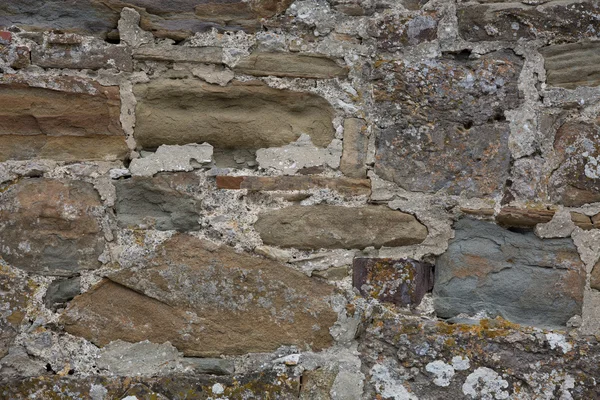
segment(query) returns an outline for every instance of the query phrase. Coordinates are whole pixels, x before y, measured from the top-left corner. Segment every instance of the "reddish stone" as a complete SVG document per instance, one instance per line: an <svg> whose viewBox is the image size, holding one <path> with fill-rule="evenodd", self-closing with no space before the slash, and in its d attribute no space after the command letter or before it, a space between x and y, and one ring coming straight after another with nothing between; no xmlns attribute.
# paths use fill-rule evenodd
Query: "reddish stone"
<svg viewBox="0 0 600 400"><path fill-rule="evenodd" d="M10 32L6 31L0 31L0 44L6 44L10 43L12 39L12 35Z"/></svg>

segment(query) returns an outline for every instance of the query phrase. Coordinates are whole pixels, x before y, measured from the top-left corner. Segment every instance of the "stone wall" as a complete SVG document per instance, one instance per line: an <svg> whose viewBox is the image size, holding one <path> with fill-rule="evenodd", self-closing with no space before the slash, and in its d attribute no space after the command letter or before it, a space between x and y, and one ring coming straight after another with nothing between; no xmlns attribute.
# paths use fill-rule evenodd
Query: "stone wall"
<svg viewBox="0 0 600 400"><path fill-rule="evenodd" d="M61 1L3 0L0 4L0 397L8 399L395 399L600 399L600 291L600 5L597 1L407 0L101 0Z"/></svg>

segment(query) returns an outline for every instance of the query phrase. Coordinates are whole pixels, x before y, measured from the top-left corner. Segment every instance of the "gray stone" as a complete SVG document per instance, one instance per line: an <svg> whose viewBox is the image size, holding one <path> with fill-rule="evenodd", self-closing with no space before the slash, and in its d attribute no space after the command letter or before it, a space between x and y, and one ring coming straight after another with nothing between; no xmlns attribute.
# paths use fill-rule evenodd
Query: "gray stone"
<svg viewBox="0 0 600 400"><path fill-rule="evenodd" d="M315 145L325 148L335 136L332 124L333 109L329 103L321 97L313 94L273 89L261 84L234 82L226 87L205 84L197 80L156 80L146 84L139 84L133 87L137 99L135 135L138 146L144 149L152 149L164 144L180 144L208 142L216 148L235 149L256 149L275 146L282 146L297 140L303 132L308 134Z"/></svg>
<svg viewBox="0 0 600 400"><path fill-rule="evenodd" d="M546 81L548 85L572 89L582 86L596 86L600 85L600 43L596 42L589 43L573 43L547 46L539 50L544 58L547 77Z"/></svg>
<svg viewBox="0 0 600 400"><path fill-rule="evenodd" d="M366 120L355 118L349 118L344 120L344 136L342 157L340 163L340 170L345 175L352 178L366 178L369 135L367 129Z"/></svg>
<svg viewBox="0 0 600 400"><path fill-rule="evenodd" d="M136 48L144 44L152 43L155 40L152 34L143 30L139 27L140 21L140 14L135 9L126 7L121 10L121 16L118 22L119 35L121 42L131 47Z"/></svg>
<svg viewBox="0 0 600 400"><path fill-rule="evenodd" d="M402 14L398 15L383 13L381 17L375 18L369 20L368 32L377 39L377 47L383 51L392 52L401 50L406 47L435 40L437 37L437 30L439 18L438 13L434 11L432 12L423 12L409 17Z"/></svg>
<svg viewBox="0 0 600 400"><path fill-rule="evenodd" d="M135 177L128 179L114 181L117 198L115 206L118 225L124 228L150 228L160 230L175 230L184 231L201 229L198 220L201 214L201 201L193 197L193 190L197 183L197 178L191 173L161 173L154 177Z"/></svg>
<svg viewBox="0 0 600 400"><path fill-rule="evenodd" d="M213 147L206 143L202 144L189 144L181 146L175 145L171 146L167 145L160 146L155 153L152 153L146 157L133 159L129 167L132 175L137 176L152 176L160 172L171 171L169 172L184 171L190 171L212 161L212 157Z"/></svg>
<svg viewBox="0 0 600 400"><path fill-rule="evenodd" d="M99 354L96 365L100 370L106 370L110 375L125 376L151 376L160 373L167 373L175 371L179 365L179 353L177 349L168 342L157 344L146 341L135 343L130 343L119 340L116 340L103 347Z"/></svg>
<svg viewBox="0 0 600 400"><path fill-rule="evenodd" d="M335 61L327 57L319 55L263 52L256 52L240 60L235 66L234 70L240 73L258 76L272 76L327 79L346 76L348 72L347 68L339 67Z"/></svg>
<svg viewBox="0 0 600 400"><path fill-rule="evenodd" d="M267 211L259 214L255 227L265 244L283 247L295 247L301 249L337 248L360 249L370 246L379 247L385 246L394 247L420 243L427 237L427 228L416 220L414 216L390 209L384 206L350 207L319 205L315 206L293 206L273 211Z"/></svg>
<svg viewBox="0 0 600 400"><path fill-rule="evenodd" d="M194 370L194 372L202 374L223 375L232 375L234 372L234 360L218 358L206 358L186 357L181 360L182 367Z"/></svg>
<svg viewBox="0 0 600 400"><path fill-rule="evenodd" d="M219 64L223 62L223 49L219 47L200 47L178 46L159 46L155 47L144 47L134 50L133 57L138 60L166 61L175 62L214 63Z"/></svg>
<svg viewBox="0 0 600 400"><path fill-rule="evenodd" d="M464 218L455 224L455 238L450 241L448 249L436 262L435 273L434 302L437 315L444 318L451 318L462 313L473 315L483 311L492 317L499 316L516 323L541 327L563 327L572 316L581 314L586 275L585 268L571 239L539 239L532 233L515 233L490 223Z"/></svg>
<svg viewBox="0 0 600 400"><path fill-rule="evenodd" d="M55 310L58 307L65 304L79 294L81 289L80 286L81 277L75 277L68 279L59 279L55 280L49 285L44 298L44 303L47 308Z"/></svg>
<svg viewBox="0 0 600 400"><path fill-rule="evenodd" d="M464 193L470 196L487 195L501 191L509 174L510 158L508 143L510 128L504 117L505 111L518 107L521 103L517 82L524 61L509 51L491 52L476 59L466 59L459 54L449 55L441 59L418 62L404 60L379 63L375 76L375 98L382 127L376 138L375 172L382 178L393 181L405 189L413 191L433 192L444 190L452 194Z"/></svg>

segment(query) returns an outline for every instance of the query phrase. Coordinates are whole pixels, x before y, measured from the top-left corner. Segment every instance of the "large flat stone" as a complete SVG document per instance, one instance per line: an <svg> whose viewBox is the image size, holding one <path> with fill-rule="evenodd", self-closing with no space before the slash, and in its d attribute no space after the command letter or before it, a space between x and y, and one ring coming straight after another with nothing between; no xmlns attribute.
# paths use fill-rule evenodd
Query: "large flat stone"
<svg viewBox="0 0 600 400"><path fill-rule="evenodd" d="M449 318L464 313L472 316L484 310L491 317L500 316L515 323L544 327L564 326L572 316L581 314L586 275L585 268L571 239L539 239L532 233L523 234L511 232L491 223L467 219L463 219L455 224L455 238L450 241L448 249L437 261L435 271L434 302L437 315L443 318Z"/></svg>
<svg viewBox="0 0 600 400"><path fill-rule="evenodd" d="M153 177L143 177L135 176L129 179L115 181L117 199L115 204L115 208L118 225L124 228L148 228L160 230L176 230L185 231L201 229L198 220L201 214L201 201L193 197L193 189L198 183L197 179L193 173L161 173Z"/></svg>
<svg viewBox="0 0 600 400"><path fill-rule="evenodd" d="M234 70L240 73L257 76L271 76L309 78L317 78L326 79L346 76L349 69L338 66L335 61L327 57L318 55L285 53L256 52L244 58L235 66Z"/></svg>
<svg viewBox="0 0 600 400"><path fill-rule="evenodd" d="M544 58L547 77L546 81L548 85L572 89L582 86L598 86L600 83L600 43L596 42L588 43L573 43L548 46L539 50Z"/></svg>
<svg viewBox="0 0 600 400"><path fill-rule="evenodd" d="M74 299L61 319L68 333L84 337L101 347L116 339L131 342L148 340L154 343L170 342L187 356L213 356L273 351L283 345L309 346L317 351L331 344L329 329L337 319L337 315L330 307L327 297L333 294L333 288L326 284L312 280L301 273L273 261L238 253L232 248L215 245L188 235L181 234L173 237L159 247L155 256L150 256L144 269L136 272L124 270L113 275L88 292Z"/></svg>
<svg viewBox="0 0 600 400"><path fill-rule="evenodd" d="M303 176L285 176L271 177L249 176L217 176L216 181L217 187L221 189L246 189L250 191L304 191L312 189L329 189L345 195L352 196L369 195L371 191L370 186L370 181L366 179L330 178L313 175L307 175Z"/></svg>
<svg viewBox="0 0 600 400"><path fill-rule="evenodd" d="M0 221L0 256L12 266L37 274L70 276L86 269L94 269L100 266L98 258L104 249L104 237L98 222L93 215L103 209L100 197L92 185L81 181L62 181L50 179L33 178L24 180L10 186L1 194Z"/></svg>
<svg viewBox="0 0 600 400"><path fill-rule="evenodd" d="M530 5L519 2L502 1L483 4L468 2L460 4L457 11L458 18L459 32L463 39L471 41L505 40L514 41L521 39L561 39L571 41L583 38L596 38L597 15L600 11L598 3L591 1L578 2L562 1L551 1L538 5L534 3Z"/></svg>
<svg viewBox="0 0 600 400"><path fill-rule="evenodd" d="M350 207L319 205L315 206L293 206L273 211L267 211L259 214L255 227L265 244L286 247L295 247L301 249L337 248L360 249L370 246L378 248L384 246L401 246L421 243L427 237L427 228L419 222L412 215L392 210L384 206Z"/></svg>
<svg viewBox="0 0 600 400"><path fill-rule="evenodd" d="M170 145L207 142L216 148L235 149L256 149L283 145L296 141L303 132L310 135L313 143L322 147L328 145L334 137L332 122L333 109L329 103L321 97L313 94L274 89L258 84L235 83L226 87L206 84L196 80L156 80L146 84L138 84L133 88L137 99L135 137L140 147L150 149L166 144Z"/></svg>
<svg viewBox="0 0 600 400"><path fill-rule="evenodd" d="M523 61L510 51L499 51L487 54L475 60L466 59L460 55L448 55L443 58L421 62L402 61L381 61L375 73L375 98L382 126L376 138L376 156L375 169L378 175L412 191L433 192L443 189L454 195L463 192L471 196L489 195L500 192L508 176L510 161L508 142L510 129L503 112L519 107L520 101L517 83Z"/></svg>

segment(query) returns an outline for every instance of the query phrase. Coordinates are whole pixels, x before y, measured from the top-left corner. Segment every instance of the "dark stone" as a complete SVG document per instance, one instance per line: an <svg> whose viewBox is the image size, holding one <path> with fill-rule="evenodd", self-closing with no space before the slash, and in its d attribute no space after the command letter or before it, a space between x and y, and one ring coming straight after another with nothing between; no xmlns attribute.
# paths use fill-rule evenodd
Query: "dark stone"
<svg viewBox="0 0 600 400"><path fill-rule="evenodd" d="M98 258L104 249L104 236L100 225L94 214L104 211L103 205L98 194L92 184L81 181L61 181L52 179L33 178L20 181L9 186L0 196L0 254L4 260L13 266L29 272L45 275L70 276L82 270L94 269L100 266Z"/></svg>
<svg viewBox="0 0 600 400"><path fill-rule="evenodd" d="M393 210L385 206L350 207L321 205L313 206L292 206L259 214L255 227L265 244L283 247L293 247L301 249L337 248L362 249L371 246L378 248L385 246L394 247L421 243L427 236L427 228L423 225L412 215Z"/></svg>
<svg viewBox="0 0 600 400"><path fill-rule="evenodd" d="M438 317L450 318L462 313L473 315L484 310L490 317L500 316L515 323L544 327L563 327L572 316L581 314L586 275L585 268L571 239L540 239L531 232L524 234L511 232L491 223L467 219L462 219L455 224L455 238L451 240L447 251L437 259L435 271L434 304Z"/></svg>
<svg viewBox="0 0 600 400"><path fill-rule="evenodd" d="M182 362L187 367L192 368L195 373L217 375L233 375L235 367L233 360L220 358L207 358L185 357Z"/></svg>
<svg viewBox="0 0 600 400"><path fill-rule="evenodd" d="M466 59L459 54L425 62L398 61L382 62L377 66L375 74L375 98L382 127L376 138L376 154L375 169L378 175L412 191L435 192L442 189L454 195L463 192L471 196L482 196L501 192L509 173L510 155L508 147L509 123L505 121L504 112L519 106L521 102L517 83L523 60L510 51L500 51L487 54L477 59Z"/></svg>
<svg viewBox="0 0 600 400"><path fill-rule="evenodd" d="M284 176L272 177L250 176L217 176L216 181L217 187L221 189L246 189L252 191L304 191L317 188L323 189L327 188L345 195L352 196L369 195L371 191L369 179L332 178L310 175L302 176Z"/></svg>
<svg viewBox="0 0 600 400"><path fill-rule="evenodd" d="M545 39L574 41L584 38L597 38L597 16L600 11L600 6L596 1L574 2L552 2L540 5L530 5L517 2L506 2L502 1L483 4L464 3L458 7L457 13L458 17L459 32L463 39L470 41L477 41L500 40L515 41L521 39Z"/></svg>
<svg viewBox="0 0 600 400"><path fill-rule="evenodd" d="M128 179L114 181L117 197L115 205L117 221L119 226L125 228L147 228L161 230L172 230L187 231L200 229L198 219L201 215L201 201L193 197L193 191L198 183L196 176L192 173L162 173L152 177L135 177Z"/></svg>
<svg viewBox="0 0 600 400"><path fill-rule="evenodd" d="M363 296L377 299L383 302L389 302L401 306L418 306L425 294L433 289L433 265L408 259L402 259L398 260L382 258L355 258L353 262L353 286L358 289Z"/></svg>
<svg viewBox="0 0 600 400"><path fill-rule="evenodd" d="M435 40L437 37L438 17L436 12L425 12L418 15L409 17L396 15L384 14L382 17L370 20L368 28L368 32L377 39L377 47L384 51L393 52L401 50L406 47Z"/></svg>
<svg viewBox="0 0 600 400"><path fill-rule="evenodd" d="M71 300L80 293L80 276L68 279L59 279L55 280L49 285L44 298L44 303L46 308L55 310L59 307L66 304L67 302Z"/></svg>

